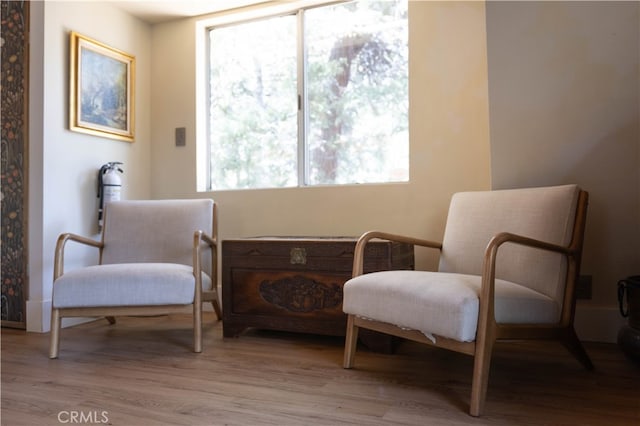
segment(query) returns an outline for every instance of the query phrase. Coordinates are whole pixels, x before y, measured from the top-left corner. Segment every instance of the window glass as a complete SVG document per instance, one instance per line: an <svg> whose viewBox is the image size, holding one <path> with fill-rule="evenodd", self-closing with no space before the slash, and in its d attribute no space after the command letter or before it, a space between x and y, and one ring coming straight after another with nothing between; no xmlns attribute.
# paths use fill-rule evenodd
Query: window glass
<svg viewBox="0 0 640 426"><path fill-rule="evenodd" d="M407 6L405 1L359 1L302 10L293 15L274 17L210 29L210 79L209 132L211 189L273 188L294 186L407 181L409 174Z"/></svg>
<svg viewBox="0 0 640 426"><path fill-rule="evenodd" d="M211 188L216 189L284 187L297 185L297 174L296 170L297 154L296 21L295 16L284 16L216 29L210 33L211 56L210 61L210 110Z"/></svg>
<svg viewBox="0 0 640 426"><path fill-rule="evenodd" d="M362 1L313 9L305 13L305 35L308 71L307 75L309 127L307 132L308 156L308 184L328 184L403 181L408 180L408 73L406 3Z"/></svg>

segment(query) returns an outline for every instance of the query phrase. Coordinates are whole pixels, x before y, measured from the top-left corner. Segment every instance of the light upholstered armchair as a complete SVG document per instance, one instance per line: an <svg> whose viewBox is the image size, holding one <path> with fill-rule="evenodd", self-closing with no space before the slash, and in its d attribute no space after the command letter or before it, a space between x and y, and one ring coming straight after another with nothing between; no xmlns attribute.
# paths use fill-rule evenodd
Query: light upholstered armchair
<svg viewBox="0 0 640 426"><path fill-rule="evenodd" d="M485 400L492 352L495 340L532 339L559 339L588 370L594 367L575 333L573 325L575 305L574 291L580 267L588 194L573 184L552 187L457 193L452 198L442 243L375 231L366 233L358 241L355 254L353 276L344 286L343 309L348 315L344 363L345 369L353 366L359 328L367 328L474 356L474 365L470 403L470 415L481 416ZM441 250L438 272L418 271L390 271L362 274L364 246L373 238L399 241Z"/></svg>
<svg viewBox="0 0 640 426"><path fill-rule="evenodd" d="M113 324L116 316L131 315L153 315L184 311L185 307L192 306L193 314L194 352L202 352L202 302L211 302L217 316L221 318L217 289L217 213L215 203L209 199L191 200L156 200L112 202L106 207L101 241L67 233L59 236L55 252L50 351L50 358L58 358L61 317L90 317L105 316ZM99 251L100 264L64 271L65 244L70 241L94 247Z"/></svg>

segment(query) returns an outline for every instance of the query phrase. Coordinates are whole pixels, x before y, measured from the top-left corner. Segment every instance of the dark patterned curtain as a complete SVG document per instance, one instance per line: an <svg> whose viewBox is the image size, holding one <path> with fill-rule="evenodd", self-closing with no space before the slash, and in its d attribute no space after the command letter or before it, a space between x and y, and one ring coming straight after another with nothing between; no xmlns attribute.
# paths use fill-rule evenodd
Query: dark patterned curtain
<svg viewBox="0 0 640 426"><path fill-rule="evenodd" d="M25 308L27 281L27 182L27 160L28 60L28 21L29 17L27 1L1 1L1 112L1 207L1 315L2 325L24 328L26 324L26 315Z"/></svg>

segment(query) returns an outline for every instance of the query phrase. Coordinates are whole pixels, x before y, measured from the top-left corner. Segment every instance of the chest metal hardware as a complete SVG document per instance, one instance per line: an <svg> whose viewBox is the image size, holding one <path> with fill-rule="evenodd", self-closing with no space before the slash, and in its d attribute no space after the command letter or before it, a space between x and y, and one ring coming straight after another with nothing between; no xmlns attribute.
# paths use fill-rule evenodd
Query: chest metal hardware
<svg viewBox="0 0 640 426"><path fill-rule="evenodd" d="M290 250L290 263L293 264L301 264L303 265L307 263L307 256L305 248L304 248L295 247Z"/></svg>

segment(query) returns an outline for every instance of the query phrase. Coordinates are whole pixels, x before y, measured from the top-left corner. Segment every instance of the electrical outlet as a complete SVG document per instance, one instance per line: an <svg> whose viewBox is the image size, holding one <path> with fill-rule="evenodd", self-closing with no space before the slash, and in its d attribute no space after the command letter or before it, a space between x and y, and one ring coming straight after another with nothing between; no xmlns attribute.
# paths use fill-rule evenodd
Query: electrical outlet
<svg viewBox="0 0 640 426"><path fill-rule="evenodd" d="M186 128L184 127L180 127L175 129L175 146L186 146Z"/></svg>
<svg viewBox="0 0 640 426"><path fill-rule="evenodd" d="M579 275L576 285L576 299L591 300L592 298L592 275Z"/></svg>

